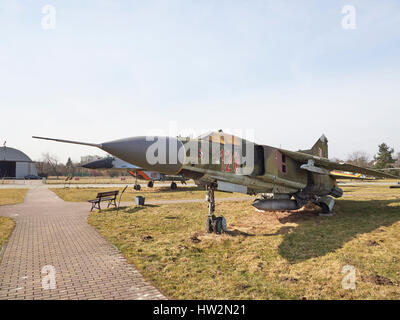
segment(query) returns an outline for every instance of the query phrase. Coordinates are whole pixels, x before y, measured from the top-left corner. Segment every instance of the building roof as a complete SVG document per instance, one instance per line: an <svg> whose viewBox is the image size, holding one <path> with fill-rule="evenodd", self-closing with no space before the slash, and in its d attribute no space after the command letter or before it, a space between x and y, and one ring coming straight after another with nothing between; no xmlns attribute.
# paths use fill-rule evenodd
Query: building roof
<svg viewBox="0 0 400 320"><path fill-rule="evenodd" d="M7 161L26 162L33 162L26 154L19 150L13 148L7 147L0 147L0 161Z"/></svg>

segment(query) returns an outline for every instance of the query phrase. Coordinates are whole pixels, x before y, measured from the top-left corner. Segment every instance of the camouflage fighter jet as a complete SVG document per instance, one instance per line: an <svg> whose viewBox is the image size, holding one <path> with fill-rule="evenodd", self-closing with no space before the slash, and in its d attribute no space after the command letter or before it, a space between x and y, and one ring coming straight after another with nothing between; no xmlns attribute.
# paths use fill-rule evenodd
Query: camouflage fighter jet
<svg viewBox="0 0 400 320"><path fill-rule="evenodd" d="M188 178L194 179L196 184L204 186L208 193L207 198L209 205L207 224L207 231L219 233L226 230L226 222L224 218L215 216L215 204L214 191L238 192L252 195L261 194L261 198L254 201L252 205L258 209L266 211L280 211L295 210L310 202L320 206L323 214L332 214L334 207L334 198L340 198L344 192L338 187L336 179L343 179L350 178L345 174L341 177L337 171L358 173L383 178L395 178L392 175L382 172L349 164L333 162L328 159L328 139L323 135L310 150L291 151L266 145L259 144L224 133L220 130L199 137L195 139L182 137L142 136L123 139L97 144L39 137L33 138L93 146L97 147L117 157L147 170L155 171L166 174L181 174ZM335 170L335 174L330 173Z"/></svg>
<svg viewBox="0 0 400 320"><path fill-rule="evenodd" d="M188 179L181 175L167 175L157 172L144 170L144 169L134 165L115 157L108 156L108 157L103 158L92 161L82 165L82 167L89 169L116 169L125 170L135 178L134 190L140 191L141 187L137 181L138 177L148 181L147 186L151 189L154 185L154 181L172 181L170 186L172 190L178 189L176 182L179 181L184 185Z"/></svg>

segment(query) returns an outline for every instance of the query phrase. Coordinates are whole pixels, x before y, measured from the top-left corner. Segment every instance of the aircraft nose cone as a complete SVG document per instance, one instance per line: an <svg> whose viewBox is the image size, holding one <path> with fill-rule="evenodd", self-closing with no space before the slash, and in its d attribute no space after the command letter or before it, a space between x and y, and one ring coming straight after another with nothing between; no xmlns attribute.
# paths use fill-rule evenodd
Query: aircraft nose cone
<svg viewBox="0 0 400 320"><path fill-rule="evenodd" d="M113 159L114 158L109 157L109 158L100 159L89 162L81 166L88 169L109 169L113 167L112 163Z"/></svg>
<svg viewBox="0 0 400 320"><path fill-rule="evenodd" d="M154 171L166 174L176 174L183 168L184 148L183 144L179 139L171 137L151 136L139 136L102 143L102 149L111 154L125 161L147 170Z"/></svg>

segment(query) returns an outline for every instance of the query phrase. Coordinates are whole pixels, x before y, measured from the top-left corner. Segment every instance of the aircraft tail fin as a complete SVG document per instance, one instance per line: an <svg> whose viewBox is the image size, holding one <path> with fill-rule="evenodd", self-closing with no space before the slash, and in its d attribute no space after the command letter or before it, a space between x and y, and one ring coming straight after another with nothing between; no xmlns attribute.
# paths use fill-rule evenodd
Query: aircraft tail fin
<svg viewBox="0 0 400 320"><path fill-rule="evenodd" d="M322 135L313 146L311 149L307 150L300 150L300 152L309 154L317 156L323 158L328 158L328 140L325 135Z"/></svg>

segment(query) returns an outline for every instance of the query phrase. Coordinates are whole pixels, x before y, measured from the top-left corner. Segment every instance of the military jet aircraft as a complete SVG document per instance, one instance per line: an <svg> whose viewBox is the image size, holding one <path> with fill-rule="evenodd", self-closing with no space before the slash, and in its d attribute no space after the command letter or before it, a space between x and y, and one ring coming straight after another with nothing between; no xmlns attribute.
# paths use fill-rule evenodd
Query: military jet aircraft
<svg viewBox="0 0 400 320"><path fill-rule="evenodd" d="M155 171L166 174L181 174L188 178L194 179L196 184L204 186L208 192L207 197L209 204L207 223L207 231L219 233L226 230L226 222L224 218L214 216L215 204L214 191L238 192L252 195L261 194L261 198L254 201L252 205L256 208L264 211L291 210L299 209L307 203L311 202L321 207L323 214L333 214L334 202L333 198L340 198L344 194L337 184L336 179L346 179L347 175L339 176L337 171L358 173L383 178L396 178L390 174L349 164L333 162L328 159L328 140L324 135L308 150L291 151L266 145L259 144L225 133L220 130L199 137L195 139L181 137L141 136L117 140L98 144L40 137L35 138L97 147L117 157L147 170ZM336 171L334 175L330 173Z"/></svg>
<svg viewBox="0 0 400 320"><path fill-rule="evenodd" d="M188 179L181 175L167 175L157 172L144 170L144 169L134 165L115 157L108 156L108 157L103 158L92 161L82 165L82 167L89 169L116 169L127 170L135 179L134 190L140 191L141 187L137 180L139 175L143 179L148 181L147 186L151 189L154 185L154 181L171 181L171 189L174 190L178 188L176 182L179 181L184 185Z"/></svg>

